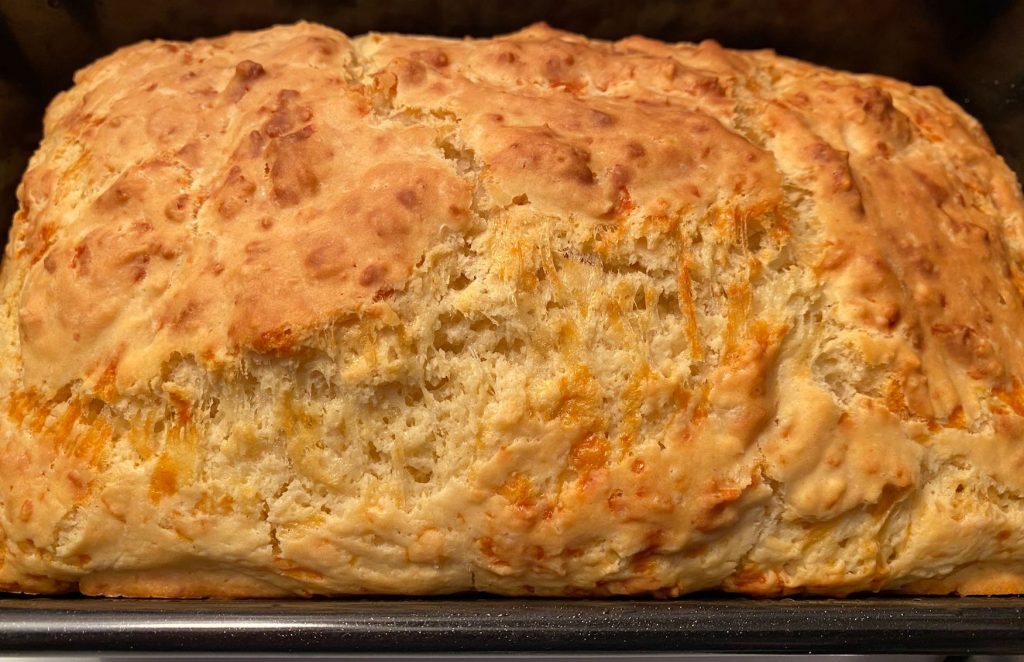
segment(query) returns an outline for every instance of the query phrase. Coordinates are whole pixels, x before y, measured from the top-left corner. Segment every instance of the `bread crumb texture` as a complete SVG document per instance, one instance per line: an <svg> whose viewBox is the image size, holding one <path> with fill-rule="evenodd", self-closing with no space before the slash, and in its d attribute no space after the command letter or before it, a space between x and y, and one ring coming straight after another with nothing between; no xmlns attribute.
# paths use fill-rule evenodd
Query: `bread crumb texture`
<svg viewBox="0 0 1024 662"><path fill-rule="evenodd" d="M977 124L936 89L816 67L772 54L634 38L602 43L539 25L495 39L457 40L372 34L353 39L318 25L300 24L188 43L145 41L87 66L45 114L45 137L24 178L0 282L0 588L11 591L178 597L444 593L474 590L511 595L678 594L712 588L763 596L879 591L1024 593L1024 211L1019 185Z"/></svg>

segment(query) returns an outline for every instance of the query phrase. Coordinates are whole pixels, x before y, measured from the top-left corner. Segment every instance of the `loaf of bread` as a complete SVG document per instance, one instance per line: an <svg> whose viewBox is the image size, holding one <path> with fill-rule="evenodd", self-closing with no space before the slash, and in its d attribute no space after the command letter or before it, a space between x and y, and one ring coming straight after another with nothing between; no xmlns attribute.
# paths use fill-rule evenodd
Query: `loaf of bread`
<svg viewBox="0 0 1024 662"><path fill-rule="evenodd" d="M768 596L790 593L1024 593L1024 207L1019 186L978 125L938 90L817 67L765 52L735 52L712 43L672 45L635 37L610 44L538 26L505 37L467 41L372 34L353 39L322 26L301 24L189 43L147 42L123 49L84 69L45 114L45 137L24 178L0 281L0 589L124 596L254 596L448 593L472 590L511 595L680 594L705 588Z"/></svg>

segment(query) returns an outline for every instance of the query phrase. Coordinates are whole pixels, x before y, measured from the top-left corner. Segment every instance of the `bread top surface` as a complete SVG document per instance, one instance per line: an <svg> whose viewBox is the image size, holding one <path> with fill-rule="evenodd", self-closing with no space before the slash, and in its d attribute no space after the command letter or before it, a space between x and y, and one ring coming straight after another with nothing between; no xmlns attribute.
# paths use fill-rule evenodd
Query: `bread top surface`
<svg viewBox="0 0 1024 662"><path fill-rule="evenodd" d="M541 26L486 41L370 34L354 39L320 26L300 24L188 43L149 42L126 48L86 68L46 112L44 140L23 181L3 272L1 465L5 559L0 582L42 591L78 582L99 592L204 594L186 571L228 594L457 591L475 587L505 593L673 593L712 587L765 594L939 587L1012 585L1024 559L1024 404L1021 321L1024 215L1019 186L975 122L936 90L815 67L769 53L728 51L711 42L671 45L640 38L601 43Z"/></svg>

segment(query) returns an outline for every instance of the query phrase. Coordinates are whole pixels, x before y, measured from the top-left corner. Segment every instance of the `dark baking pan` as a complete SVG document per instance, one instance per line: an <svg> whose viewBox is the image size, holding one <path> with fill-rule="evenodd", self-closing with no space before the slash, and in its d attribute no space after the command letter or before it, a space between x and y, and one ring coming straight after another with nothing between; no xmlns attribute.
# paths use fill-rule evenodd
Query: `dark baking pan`
<svg viewBox="0 0 1024 662"><path fill-rule="evenodd" d="M191 601L0 598L0 652L107 652L302 653L475 652L506 653L542 652L849 653L993 654L1024 653L1024 598L892 598L755 600L714 596L668 601L459 598L280 601Z"/></svg>
<svg viewBox="0 0 1024 662"><path fill-rule="evenodd" d="M981 120L999 151L1019 174L1024 173L1024 2L1009 0L874 0L844 1L739 0L599 2L592 0L521 0L516 2L411 0L246 0L230 2L103 0L0 0L0 239L15 208L14 188L39 137L43 107L55 93L70 86L73 70L124 44L151 37L186 39L304 19L321 22L355 35L370 30L482 36L511 31L538 20L598 38L616 38L635 33L670 41L713 39L735 48L766 48L832 67L891 75L916 83L936 85ZM583 651L898 653L1024 653L1024 598L951 598L758 601L704 594L696 598L671 601L599 600L508 600L464 597L422 600L202 601L0 598L0 651L213 652L476 652Z"/></svg>

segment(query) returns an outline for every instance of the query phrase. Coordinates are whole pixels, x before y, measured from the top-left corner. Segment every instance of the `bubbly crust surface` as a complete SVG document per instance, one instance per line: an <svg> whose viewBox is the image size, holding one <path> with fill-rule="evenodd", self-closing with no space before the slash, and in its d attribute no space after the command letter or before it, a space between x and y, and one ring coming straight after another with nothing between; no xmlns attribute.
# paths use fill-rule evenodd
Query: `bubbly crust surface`
<svg viewBox="0 0 1024 662"><path fill-rule="evenodd" d="M492 40L456 40L371 34L354 39L317 25L301 24L189 43L147 42L121 50L84 69L45 114L45 137L25 176L0 278L0 590L173 597L440 593L476 590L513 595L676 594L714 588L756 595L874 591L1024 593L1024 209L1019 186L976 122L935 89L817 67L764 52L735 52L712 43L672 45L635 37L609 44L539 26Z"/></svg>

